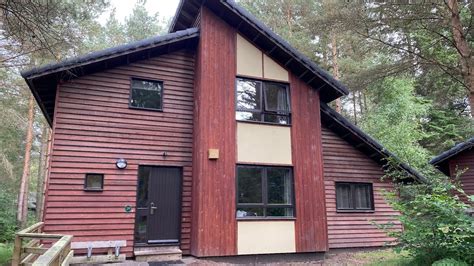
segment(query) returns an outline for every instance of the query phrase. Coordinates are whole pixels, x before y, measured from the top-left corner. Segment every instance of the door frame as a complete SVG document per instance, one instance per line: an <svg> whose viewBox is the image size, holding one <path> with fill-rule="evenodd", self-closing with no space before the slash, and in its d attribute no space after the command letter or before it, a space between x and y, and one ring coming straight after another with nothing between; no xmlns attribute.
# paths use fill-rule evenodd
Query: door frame
<svg viewBox="0 0 474 266"><path fill-rule="evenodd" d="M135 209L134 216L134 224L133 239L134 247L141 247L164 246L181 246L181 241L182 233L181 229L182 225L182 209L183 187L183 176L184 166L178 165L167 165L145 164L138 164L136 176L137 177L136 184ZM178 243L156 243L152 244L146 243L137 243L135 240L135 235L137 228L137 213L138 197L139 175L140 167L145 167L168 168L176 168L180 170L180 182L181 186L179 188L179 196L180 194L179 200L180 202L179 207L179 211L180 215L178 225L178 230L179 234Z"/></svg>

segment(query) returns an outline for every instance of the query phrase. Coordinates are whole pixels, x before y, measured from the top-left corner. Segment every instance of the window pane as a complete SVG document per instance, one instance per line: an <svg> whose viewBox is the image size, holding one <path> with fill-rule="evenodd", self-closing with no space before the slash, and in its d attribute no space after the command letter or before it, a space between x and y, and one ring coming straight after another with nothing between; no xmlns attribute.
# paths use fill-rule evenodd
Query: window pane
<svg viewBox="0 0 474 266"><path fill-rule="evenodd" d="M135 238L135 242L144 243L148 242L147 241L146 234L147 236L147 216L145 215L137 215L136 223Z"/></svg>
<svg viewBox="0 0 474 266"><path fill-rule="evenodd" d="M355 208L358 209L371 209L372 207L370 193L371 195L370 185L366 184L356 184L354 193L355 193Z"/></svg>
<svg viewBox="0 0 474 266"><path fill-rule="evenodd" d="M237 79L237 110L261 110L261 82L252 80Z"/></svg>
<svg viewBox="0 0 474 266"><path fill-rule="evenodd" d="M337 209L348 209L352 208L351 201L351 195L350 184L336 184Z"/></svg>
<svg viewBox="0 0 474 266"><path fill-rule="evenodd" d="M289 112L289 107L287 93L286 85L274 83L265 83L265 101L266 107L265 105L267 111L276 111L285 113Z"/></svg>
<svg viewBox="0 0 474 266"><path fill-rule="evenodd" d="M278 168L268 168L267 172L268 196L268 204L291 204L292 200L291 197L291 184L290 169Z"/></svg>
<svg viewBox="0 0 474 266"><path fill-rule="evenodd" d="M103 175L97 174L87 174L86 177L86 188L89 189L102 189L103 187Z"/></svg>
<svg viewBox="0 0 474 266"><path fill-rule="evenodd" d="M132 84L130 102L130 106L141 108L157 109L162 110L162 92L163 86L162 82L156 82L137 79L132 79Z"/></svg>
<svg viewBox="0 0 474 266"><path fill-rule="evenodd" d="M137 201L137 207L147 207L148 201L148 185L151 168L152 167L142 166L140 168L139 166L138 182L137 194L138 192Z"/></svg>
<svg viewBox="0 0 474 266"><path fill-rule="evenodd" d="M264 114L264 122L266 122L280 124L284 125L289 124L289 116L285 116L272 114Z"/></svg>
<svg viewBox="0 0 474 266"><path fill-rule="evenodd" d="M237 218L250 217L262 217L263 215L263 208L237 208L236 215Z"/></svg>
<svg viewBox="0 0 474 266"><path fill-rule="evenodd" d="M236 119L238 120L255 121L261 121L262 114L261 113L245 112L241 111L237 111L236 114Z"/></svg>
<svg viewBox="0 0 474 266"><path fill-rule="evenodd" d="M262 203L262 168L242 167L238 167L238 203Z"/></svg>
<svg viewBox="0 0 474 266"><path fill-rule="evenodd" d="M293 208L267 208L266 213L267 216L278 217L292 217L294 216L293 212Z"/></svg>

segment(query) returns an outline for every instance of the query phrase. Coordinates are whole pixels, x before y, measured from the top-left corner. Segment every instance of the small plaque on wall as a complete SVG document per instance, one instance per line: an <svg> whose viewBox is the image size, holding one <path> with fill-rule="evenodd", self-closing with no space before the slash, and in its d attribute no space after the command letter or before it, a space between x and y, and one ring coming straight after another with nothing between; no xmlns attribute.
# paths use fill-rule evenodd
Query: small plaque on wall
<svg viewBox="0 0 474 266"><path fill-rule="evenodd" d="M209 149L208 152L208 158L211 160L215 160L219 158L219 149Z"/></svg>

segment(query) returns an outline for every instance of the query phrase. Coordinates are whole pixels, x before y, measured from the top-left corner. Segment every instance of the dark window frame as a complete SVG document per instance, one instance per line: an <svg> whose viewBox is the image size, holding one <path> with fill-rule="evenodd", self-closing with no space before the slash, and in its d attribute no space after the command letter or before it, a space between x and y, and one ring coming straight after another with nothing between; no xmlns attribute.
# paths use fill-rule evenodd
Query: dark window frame
<svg viewBox="0 0 474 266"><path fill-rule="evenodd" d="M140 77L132 76L134 77L130 77L130 85L129 94L128 105L130 109L143 110L150 111L163 112L164 109L165 83L163 80L158 80ZM161 97L160 102L161 108L153 108L139 107L131 105L132 96L133 84L133 80L139 80L144 81L157 83L161 83Z"/></svg>
<svg viewBox="0 0 474 266"><path fill-rule="evenodd" d="M241 76L237 76L235 80L235 112L247 112L251 113L260 114L261 117L259 121L253 120L247 120L237 119L237 121L275 125L290 126L292 122L291 117L291 92L289 83L275 81L273 80L258 79ZM261 94L260 103L260 109L254 109L238 108L238 95L237 86L239 80L247 80L256 82L260 83L260 96ZM286 90L286 99L288 107L288 111L286 113L282 113L278 111L266 109L267 102L265 88L265 84L274 84L281 85L285 86ZM288 122L287 124L283 124L272 122L265 121L265 115L273 115L278 116L287 117Z"/></svg>
<svg viewBox="0 0 474 266"><path fill-rule="evenodd" d="M239 208L263 208L263 216L238 217L236 216L237 220L292 220L296 218L295 196L294 187L294 183L293 168L290 166L267 166L257 165L243 164L239 164L236 168L236 210ZM262 203L239 203L239 187L238 170L242 168L255 168L262 169L262 174L261 178L262 186ZM288 169L290 176L290 183L291 187L290 194L291 204L276 204L268 203L268 184L267 169L271 168ZM294 211L292 216L267 216L266 214L267 208L290 208Z"/></svg>
<svg viewBox="0 0 474 266"><path fill-rule="evenodd" d="M87 173L85 174L84 183L84 191L95 192L102 192L104 188L104 174L100 173ZM88 187L87 185L88 177L93 175L97 175L101 177L101 186L100 188L96 188Z"/></svg>
<svg viewBox="0 0 474 266"><path fill-rule="evenodd" d="M336 181L335 184L335 190L336 208L336 212L375 212L374 199L373 183L367 182L354 182ZM370 208L357 208L355 205L356 199L355 190L355 186L357 185L367 185L369 188L369 194ZM349 185L350 187L350 193L351 197L350 202L352 204L352 208L339 208L338 206L337 193L337 189L338 185Z"/></svg>

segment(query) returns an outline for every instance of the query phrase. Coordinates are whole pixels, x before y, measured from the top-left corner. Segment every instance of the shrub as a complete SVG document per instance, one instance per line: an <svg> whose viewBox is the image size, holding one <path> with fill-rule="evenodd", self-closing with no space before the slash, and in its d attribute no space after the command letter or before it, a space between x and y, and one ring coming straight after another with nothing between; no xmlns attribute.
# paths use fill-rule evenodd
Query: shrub
<svg viewBox="0 0 474 266"><path fill-rule="evenodd" d="M433 263L432 266L467 266L469 265L465 262L456 260L454 259L449 258L445 259L439 260Z"/></svg>
<svg viewBox="0 0 474 266"><path fill-rule="evenodd" d="M3 180L0 184L0 242L7 242L12 241L16 230L16 195L12 188L13 186L8 181L10 180Z"/></svg>
<svg viewBox="0 0 474 266"><path fill-rule="evenodd" d="M396 237L399 243L398 250L402 250L406 251L417 259L429 263L448 258L465 262L474 265L474 232L473 219L467 215L466 211L469 206L462 202L452 191L464 192L447 178L438 176L430 179L431 181L429 185L400 185L395 192L388 194L389 203L402 214L398 218L402 224L404 229L402 232L391 230L389 226L380 226L387 230L391 236Z"/></svg>

